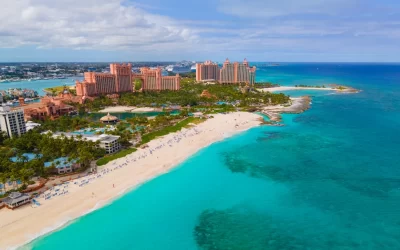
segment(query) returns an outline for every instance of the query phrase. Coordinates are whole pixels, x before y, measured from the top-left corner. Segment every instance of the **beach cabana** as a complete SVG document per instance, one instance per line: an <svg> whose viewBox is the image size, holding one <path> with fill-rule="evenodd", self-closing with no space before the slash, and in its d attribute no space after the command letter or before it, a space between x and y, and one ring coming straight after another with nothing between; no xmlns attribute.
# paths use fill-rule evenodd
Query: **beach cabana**
<svg viewBox="0 0 400 250"><path fill-rule="evenodd" d="M7 208L12 209L14 209L21 206L27 204L28 202L29 204L31 199L29 195L17 192L12 192L7 198L3 199L3 202Z"/></svg>
<svg viewBox="0 0 400 250"><path fill-rule="evenodd" d="M101 119L100 117L100 121L103 123L114 123L118 122L118 118L115 116L109 114L111 113L106 114L108 115L102 117Z"/></svg>

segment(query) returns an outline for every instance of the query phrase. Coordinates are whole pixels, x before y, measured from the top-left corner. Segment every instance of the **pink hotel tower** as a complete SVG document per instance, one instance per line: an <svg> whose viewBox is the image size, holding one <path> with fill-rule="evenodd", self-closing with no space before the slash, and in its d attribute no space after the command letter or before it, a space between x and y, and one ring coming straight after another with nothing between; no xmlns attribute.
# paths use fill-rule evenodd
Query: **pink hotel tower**
<svg viewBox="0 0 400 250"><path fill-rule="evenodd" d="M84 72L84 79L82 82L76 81L76 92L78 96L94 97L95 96L127 92L134 92L133 81L137 79L142 81L142 91L148 91L173 90L180 90L180 77L178 73L176 76L162 76L162 70L159 68L155 69L145 68L140 68L141 73L139 74L132 73L132 64L110 64L110 73Z"/></svg>
<svg viewBox="0 0 400 250"><path fill-rule="evenodd" d="M251 85L255 84L255 76L256 68L254 65L251 69L248 62L245 58L242 64L237 62L231 63L227 58L224 63L222 68L219 68L218 64L208 61L201 63L196 64L196 81L214 80L220 83L225 84L230 84L247 83Z"/></svg>

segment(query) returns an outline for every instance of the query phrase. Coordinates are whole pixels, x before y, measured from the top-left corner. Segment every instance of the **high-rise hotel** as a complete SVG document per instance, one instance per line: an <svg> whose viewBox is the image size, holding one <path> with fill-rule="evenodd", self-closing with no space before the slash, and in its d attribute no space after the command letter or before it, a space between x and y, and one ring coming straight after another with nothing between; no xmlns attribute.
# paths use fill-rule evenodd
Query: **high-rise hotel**
<svg viewBox="0 0 400 250"><path fill-rule="evenodd" d="M133 91L132 80L132 64L110 64L110 73L84 72L84 79L82 82L76 81L76 92L78 96L94 96L110 94L125 92L129 92Z"/></svg>
<svg viewBox="0 0 400 250"><path fill-rule="evenodd" d="M210 61L205 62L196 64L196 81L214 80L220 83L225 84L230 84L247 83L251 85L255 84L255 77L256 67L254 66L250 68L248 63L245 58L242 64L237 62L231 63L227 58L224 63L222 68L219 68L217 64Z"/></svg>
<svg viewBox="0 0 400 250"><path fill-rule="evenodd" d="M26 126L24 118L24 113L22 109L17 109L13 110L8 106L0 106L0 131L4 132L11 138L15 136L19 136L25 133L26 133Z"/></svg>
<svg viewBox="0 0 400 250"><path fill-rule="evenodd" d="M84 72L84 79L82 82L76 81L76 92L78 96L94 97L95 96L111 94L127 92L131 92L134 90L133 83L134 80L140 80L142 83L142 91L149 91L172 90L180 90L180 77L178 73L176 76L162 76L162 70L158 68L157 69L143 68L140 69L141 73L137 74L133 73L131 64L110 64L110 73Z"/></svg>
<svg viewBox="0 0 400 250"><path fill-rule="evenodd" d="M147 91L154 90L152 91L169 90L179 90L180 88L180 77L178 73L174 76L162 76L162 70L161 68L151 69L147 67L143 67L141 68L140 69L141 74L134 74L134 79L137 79L142 81L142 86L143 90L149 90Z"/></svg>
<svg viewBox="0 0 400 250"><path fill-rule="evenodd" d="M214 63L210 61L206 61L203 63L197 63L196 66L196 81L200 81L211 80L217 81L219 80L220 70L218 64Z"/></svg>

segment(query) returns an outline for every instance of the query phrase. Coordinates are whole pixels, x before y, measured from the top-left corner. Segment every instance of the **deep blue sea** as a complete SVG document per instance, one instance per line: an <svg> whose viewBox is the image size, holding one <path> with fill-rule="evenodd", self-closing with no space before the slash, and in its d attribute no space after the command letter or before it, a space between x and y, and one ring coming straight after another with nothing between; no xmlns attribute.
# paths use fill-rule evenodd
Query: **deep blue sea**
<svg viewBox="0 0 400 250"><path fill-rule="evenodd" d="M111 204L76 220L60 230L40 238L26 248L45 250L54 249L110 249L183 250L194 249L217 250L246 250L361 249L400 249L400 64L333 64L282 64L276 67L258 67L257 81L270 81L285 85L320 85L334 83L349 85L362 90L359 94L335 94L324 91L289 91L290 96L298 96L305 93L313 96L311 109L299 115L284 115L284 127L258 127L213 145L202 150L171 172L155 179L128 193Z"/></svg>

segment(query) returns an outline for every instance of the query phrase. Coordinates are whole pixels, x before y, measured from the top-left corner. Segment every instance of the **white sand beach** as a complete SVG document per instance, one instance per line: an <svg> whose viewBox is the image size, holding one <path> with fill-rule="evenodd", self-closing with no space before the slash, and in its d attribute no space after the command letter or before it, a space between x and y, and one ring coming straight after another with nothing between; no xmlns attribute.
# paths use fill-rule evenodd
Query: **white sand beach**
<svg viewBox="0 0 400 250"><path fill-rule="evenodd" d="M41 205L35 208L27 205L13 211L5 208L0 210L0 228L1 234L0 249L11 249L27 243L40 236L62 226L67 222L105 205L125 192L147 181L167 172L204 147L240 132L259 125L260 120L258 115L245 112L236 112L228 114L218 114L202 123L187 129L151 141L146 149L141 149L123 158L111 162L100 168L98 174L75 180L68 184L58 187L37 199Z"/></svg>
<svg viewBox="0 0 400 250"><path fill-rule="evenodd" d="M337 93L342 93L346 94L353 93L358 93L361 91L360 90L352 88L352 87L345 86L334 84L329 84L330 87L321 88L313 87L302 87L288 86L284 86L268 88L263 88L262 91L267 92L275 92L291 90L313 90L330 91L334 91Z"/></svg>
<svg viewBox="0 0 400 250"><path fill-rule="evenodd" d="M99 111L100 113L104 113L121 112L147 112L158 111L159 109L148 107L140 107L140 108L132 106L115 106L111 107L106 107L106 108Z"/></svg>

